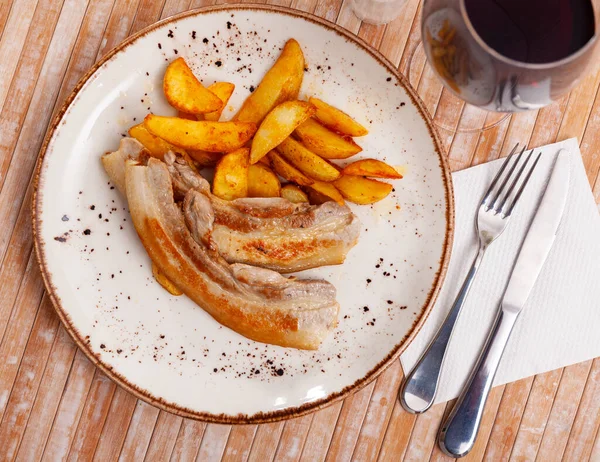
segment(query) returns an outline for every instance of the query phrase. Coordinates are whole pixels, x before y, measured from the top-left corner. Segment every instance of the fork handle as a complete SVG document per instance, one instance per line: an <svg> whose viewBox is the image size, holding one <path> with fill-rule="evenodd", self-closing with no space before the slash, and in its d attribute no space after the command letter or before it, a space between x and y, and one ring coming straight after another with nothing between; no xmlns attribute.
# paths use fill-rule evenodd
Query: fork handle
<svg viewBox="0 0 600 462"><path fill-rule="evenodd" d="M454 302L446 318L431 342L415 366L407 376L400 393L401 405L409 412L417 414L424 412L433 404L439 381L442 366L450 339L456 322L484 255L486 247L480 246L478 253Z"/></svg>
<svg viewBox="0 0 600 462"><path fill-rule="evenodd" d="M480 425L485 405L504 350L519 313L499 309L483 349L465 387L458 398L451 412L441 427L439 435L439 445L443 452L453 457L463 457L471 450L475 442Z"/></svg>

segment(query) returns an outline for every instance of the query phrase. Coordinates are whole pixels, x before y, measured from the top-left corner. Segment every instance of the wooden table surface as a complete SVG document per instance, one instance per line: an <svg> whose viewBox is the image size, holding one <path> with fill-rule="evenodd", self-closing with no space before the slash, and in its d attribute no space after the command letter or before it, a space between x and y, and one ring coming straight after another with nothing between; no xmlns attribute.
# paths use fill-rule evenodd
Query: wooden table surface
<svg viewBox="0 0 600 462"><path fill-rule="evenodd" d="M439 424L448 407L442 403L418 418L403 411L396 398L402 374L399 361L355 395L321 411L286 422L241 426L206 424L178 417L146 404L115 385L78 350L59 321L45 292L32 248L30 209L32 189L31 177L48 123L73 87L91 65L129 35L160 19L190 9L215 3L209 0L0 0L0 220L0 460L117 460L193 460L312 461L325 460L356 461L446 460L434 442ZM600 358L492 389L477 444L466 460L600 460ZM588 178L600 203L600 99L598 95L600 72L594 72L560 102L539 111L517 114L491 130L473 134L441 133L453 169L457 170L503 156L516 141L536 146L576 136L579 140ZM419 0L409 0L399 18L385 27L363 24L352 14L348 1L283 0L272 2L310 12L339 24L368 41L405 73L419 39ZM413 66L411 77L434 116L455 124L463 109L444 93L429 73ZM470 117L473 123L483 124L482 113L465 110L461 117Z"/></svg>

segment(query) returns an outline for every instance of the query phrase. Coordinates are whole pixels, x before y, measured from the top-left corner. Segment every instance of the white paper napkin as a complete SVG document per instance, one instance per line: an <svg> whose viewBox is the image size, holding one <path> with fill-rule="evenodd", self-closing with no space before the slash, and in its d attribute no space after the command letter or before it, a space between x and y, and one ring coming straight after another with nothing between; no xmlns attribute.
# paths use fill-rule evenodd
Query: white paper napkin
<svg viewBox="0 0 600 462"><path fill-rule="evenodd" d="M444 366L435 403L443 402L457 397L468 376L486 337L507 283L513 263L542 191L547 182L558 151L565 148L570 154L570 188L564 215L553 247L510 338L494 382L499 385L600 356L600 215L589 185L576 138L542 147L542 157L505 231L488 250L456 325ZM455 238L448 273L439 298L424 327L400 359L406 372L412 368L441 324L450 308L476 253L475 213L483 194L502 163L502 159L453 174L456 208Z"/></svg>

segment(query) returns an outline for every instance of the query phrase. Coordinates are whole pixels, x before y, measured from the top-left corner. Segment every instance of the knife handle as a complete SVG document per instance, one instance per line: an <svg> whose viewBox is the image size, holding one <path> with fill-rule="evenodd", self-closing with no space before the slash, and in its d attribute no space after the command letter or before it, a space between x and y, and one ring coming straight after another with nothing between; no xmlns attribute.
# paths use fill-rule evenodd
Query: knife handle
<svg viewBox="0 0 600 462"><path fill-rule="evenodd" d="M453 330L474 279L482 260L486 249L484 246L480 246L478 253L452 306L444 321L427 348L411 371L407 375L400 392L400 401L406 411L416 414L422 413L430 408L434 401L441 373L443 363Z"/></svg>
<svg viewBox="0 0 600 462"><path fill-rule="evenodd" d="M439 445L443 452L452 457L463 457L471 450L475 442L482 418L484 407L503 353L514 325L519 313L506 310L500 308L489 334L484 347L470 376L451 412L440 428L439 439Z"/></svg>

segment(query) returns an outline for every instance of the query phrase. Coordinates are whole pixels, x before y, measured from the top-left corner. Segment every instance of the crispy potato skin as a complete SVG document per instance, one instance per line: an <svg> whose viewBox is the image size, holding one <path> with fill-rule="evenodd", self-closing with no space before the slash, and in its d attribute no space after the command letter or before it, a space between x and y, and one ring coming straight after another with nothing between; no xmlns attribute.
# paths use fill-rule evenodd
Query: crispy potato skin
<svg viewBox="0 0 600 462"><path fill-rule="evenodd" d="M273 171L265 165L259 163L251 166L248 170L248 197L279 197L281 194L281 183Z"/></svg>
<svg viewBox="0 0 600 462"><path fill-rule="evenodd" d="M332 200L336 202L341 205L345 204L344 198L337 189L332 183L323 182L319 181L315 181L312 185L308 186L308 192L311 203L316 204L320 204Z"/></svg>
<svg viewBox="0 0 600 462"><path fill-rule="evenodd" d="M227 104L235 88L234 84L227 82L216 82L208 87L207 89L216 95L220 99L222 103L222 107L216 111L207 113L203 115L203 120L212 121L216 122L220 120L221 115Z"/></svg>
<svg viewBox="0 0 600 462"><path fill-rule="evenodd" d="M277 147L277 150L283 158L293 165L308 176L316 180L323 181L332 181L340 177L341 174L337 168L319 156L315 154L295 139L288 137Z"/></svg>
<svg viewBox="0 0 600 462"><path fill-rule="evenodd" d="M250 162L254 164L282 142L301 124L315 113L315 108L308 103L299 101L287 101L277 106L265 117L257 131L252 142Z"/></svg>
<svg viewBox="0 0 600 462"><path fill-rule="evenodd" d="M316 107L316 112L315 117L326 127L340 134L355 137L359 137L368 134L368 130L349 116L348 114L334 107L315 97L309 97L309 103Z"/></svg>
<svg viewBox="0 0 600 462"><path fill-rule="evenodd" d="M343 137L335 133L312 118L307 120L295 130L295 134L309 150L322 157L328 159L344 159L352 156L363 150L350 137Z"/></svg>
<svg viewBox="0 0 600 462"><path fill-rule="evenodd" d="M392 185L379 181L358 176L346 175L342 175L339 179L333 182L336 187L347 200L354 203L364 205L377 202L388 196L392 189Z"/></svg>
<svg viewBox="0 0 600 462"><path fill-rule="evenodd" d="M363 176L379 178L396 179L403 179L402 175L393 167L386 163L375 159L362 159L348 165L342 169L342 174L346 175Z"/></svg>
<svg viewBox="0 0 600 462"><path fill-rule="evenodd" d="M305 203L309 202L308 197L300 188L292 184L287 184L281 187L281 196L287 200L293 203Z"/></svg>
<svg viewBox="0 0 600 462"><path fill-rule="evenodd" d="M163 82L163 90L169 104L178 110L188 114L200 114L217 111L222 108L223 104L221 100L213 93L203 86L201 82L197 79L183 58L180 57L170 63L166 70Z"/></svg>
<svg viewBox="0 0 600 462"><path fill-rule="evenodd" d="M241 148L223 156L216 165L213 183L213 194L218 197L227 200L231 200L239 198L248 197L248 181L249 159L249 148Z"/></svg>
<svg viewBox="0 0 600 462"><path fill-rule="evenodd" d="M185 149L200 150L211 152L231 152L243 146L254 134L256 130L256 125L248 122L226 122L194 121L173 117L158 116L150 114L144 119L144 126L148 131L174 145Z"/></svg>
<svg viewBox="0 0 600 462"><path fill-rule="evenodd" d="M313 184L315 181L308 177L285 160L275 151L271 151L268 155L273 169L277 174L287 180L303 186L308 186Z"/></svg>
<svg viewBox="0 0 600 462"><path fill-rule="evenodd" d="M278 59L265 75L256 89L246 100L234 118L236 120L259 124L273 108L284 101L297 99L304 72L304 56L298 42L291 38L286 43Z"/></svg>

